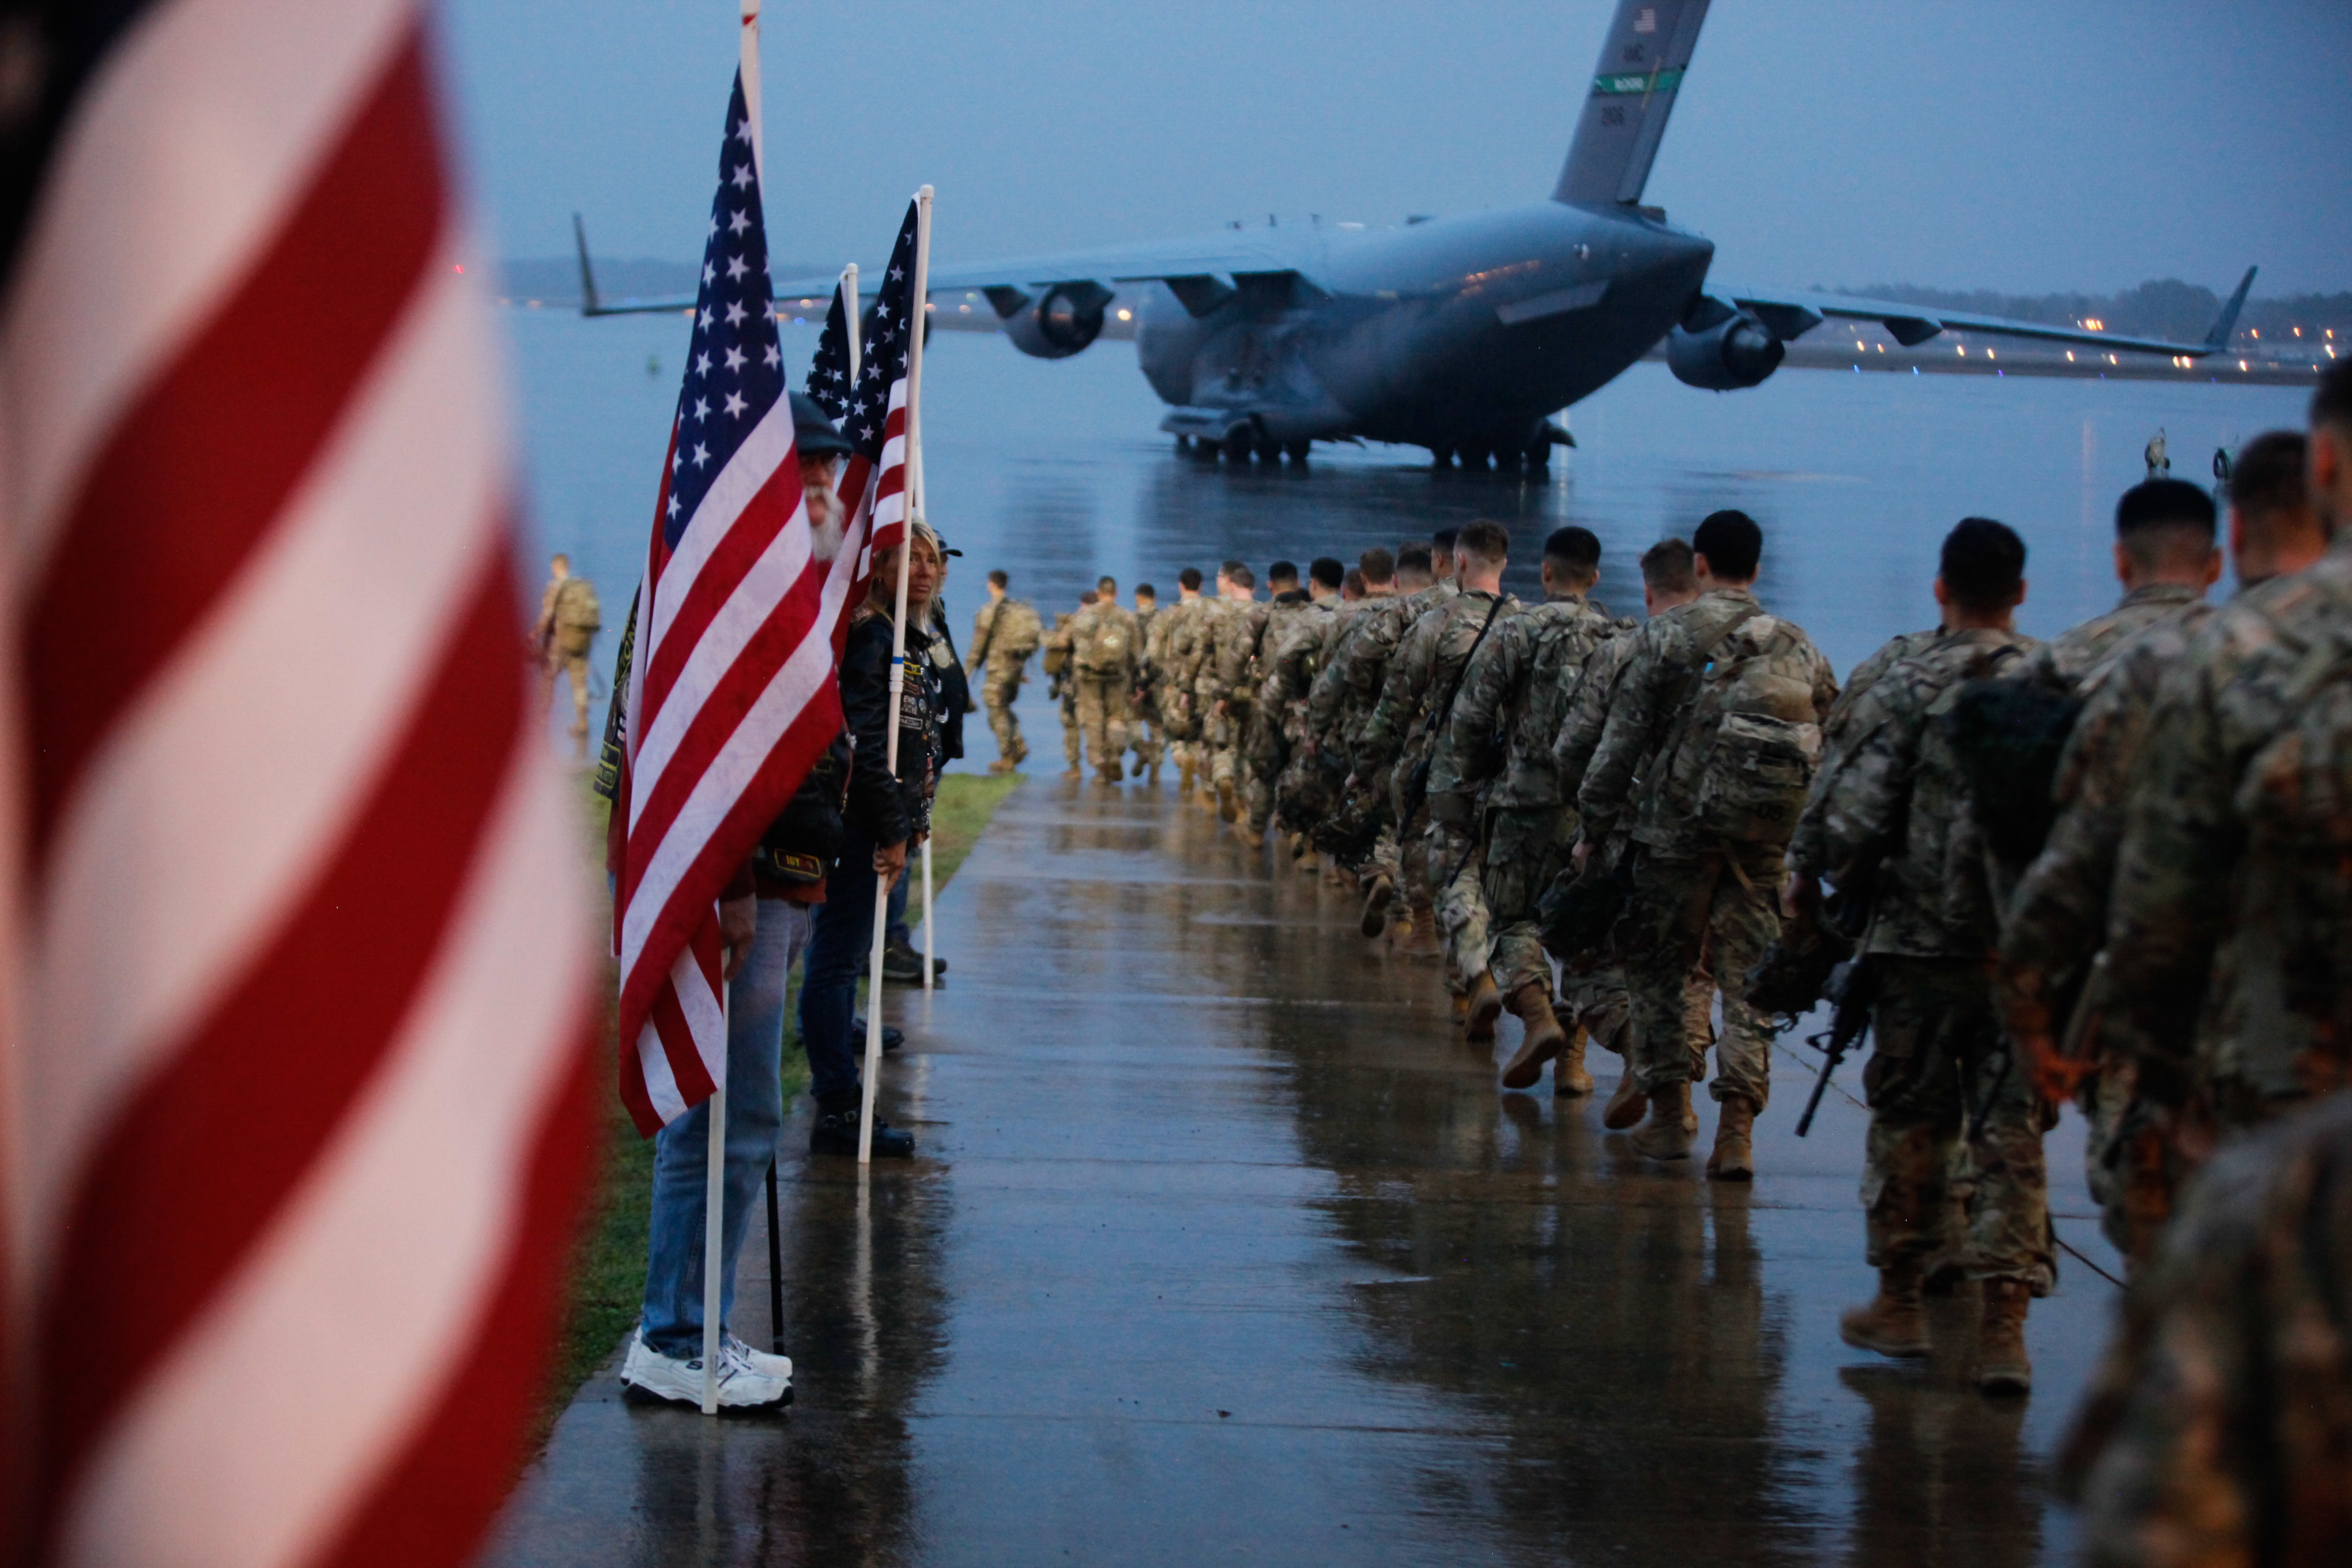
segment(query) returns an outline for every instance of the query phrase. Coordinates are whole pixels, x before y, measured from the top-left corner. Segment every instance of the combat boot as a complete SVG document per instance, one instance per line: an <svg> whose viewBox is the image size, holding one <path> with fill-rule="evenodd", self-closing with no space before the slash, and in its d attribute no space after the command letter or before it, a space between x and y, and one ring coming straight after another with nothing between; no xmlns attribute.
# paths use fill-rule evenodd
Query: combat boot
<svg viewBox="0 0 2352 1568"><path fill-rule="evenodd" d="M1147 772L1147 782L1150 786L1156 790L1160 783L1160 762L1156 759L1149 764Z"/></svg>
<svg viewBox="0 0 2352 1568"><path fill-rule="evenodd" d="M1612 1131L1623 1131L1637 1126L1648 1110L1648 1099L1641 1088L1638 1075L1629 1061L1623 1068L1618 1087L1604 1108L1602 1121L1604 1128Z"/></svg>
<svg viewBox="0 0 2352 1568"><path fill-rule="evenodd" d="M1066 780L1078 780L1084 775L1081 768L1077 763L1073 763L1061 774Z"/></svg>
<svg viewBox="0 0 2352 1568"><path fill-rule="evenodd" d="M1893 1358L1919 1358L1929 1354L1927 1329L1921 1300L1921 1267L1918 1259L1909 1258L1881 1269L1877 1296L1866 1306L1846 1310L1840 1318L1841 1338L1849 1345Z"/></svg>
<svg viewBox="0 0 2352 1568"><path fill-rule="evenodd" d="M1522 1046L1505 1068L1500 1080L1506 1089L1527 1089L1538 1084L1545 1062L1558 1056L1560 1059L1558 1079L1565 1083L1570 1064L1564 1052L1569 1048L1569 1037L1559 1022L1544 986L1531 983L1522 986L1509 999L1510 1009L1527 1026ZM1586 1075L1582 1090L1574 1092L1590 1092L1591 1079ZM1574 1069L1581 1075L1580 1061Z"/></svg>
<svg viewBox="0 0 2352 1568"><path fill-rule="evenodd" d="M1390 923L1390 911L1393 897L1393 886L1388 875L1376 873L1371 879L1367 889L1360 922L1360 932L1366 940L1376 940L1387 931Z"/></svg>
<svg viewBox="0 0 2352 1568"><path fill-rule="evenodd" d="M1466 1037L1469 1043L1491 1045L1496 1037L1496 1024L1503 1009L1503 1001L1490 972L1481 971L1472 984L1467 995Z"/></svg>
<svg viewBox="0 0 2352 1568"><path fill-rule="evenodd" d="M1105 785L1117 786L1122 782L1122 772L1117 761L1097 769L1097 782Z"/></svg>
<svg viewBox="0 0 2352 1568"><path fill-rule="evenodd" d="M1630 1141L1635 1151L1649 1159L1666 1162L1688 1159L1694 1146L1695 1130L1691 1124L1690 1087L1688 1081L1677 1081L1662 1092L1651 1096L1648 1120L1633 1132Z"/></svg>
<svg viewBox="0 0 2352 1568"><path fill-rule="evenodd" d="M1706 1170L1710 1179L1745 1182L1753 1180L1752 1128L1757 1107L1746 1095L1734 1094L1726 1096L1721 1102L1717 1131Z"/></svg>
<svg viewBox="0 0 2352 1568"><path fill-rule="evenodd" d="M1180 798L1188 798L1193 795L1195 789L1195 768L1189 756L1180 760L1178 763L1177 792Z"/></svg>
<svg viewBox="0 0 2352 1568"><path fill-rule="evenodd" d="M1024 740L1016 736L1012 760L1015 767L1026 760L1030 751Z"/></svg>
<svg viewBox="0 0 2352 1568"><path fill-rule="evenodd" d="M1230 825L1237 822L1240 815L1234 784L1230 778L1220 778L1215 784L1218 815L1223 821Z"/></svg>
<svg viewBox="0 0 2352 1568"><path fill-rule="evenodd" d="M1593 1093L1595 1083L1584 1063L1589 1036L1584 1025L1580 1022L1562 1026L1568 1040L1554 1066L1554 1098L1582 1098Z"/></svg>
<svg viewBox="0 0 2352 1568"><path fill-rule="evenodd" d="M1982 1282L1983 1302L1979 1332L1977 1384L1986 1394L2021 1394L2031 1391L2032 1378L2023 1333L2031 1299L2031 1287L2023 1280L1989 1279Z"/></svg>
<svg viewBox="0 0 2352 1568"><path fill-rule="evenodd" d="M987 766L987 771L992 774L1002 774L1013 771L1013 763L1009 757L1000 757L990 762Z"/></svg>
<svg viewBox="0 0 2352 1568"><path fill-rule="evenodd" d="M1265 842L1265 836L1245 820L1234 821L1235 835L1244 846L1254 850L1263 849Z"/></svg>
<svg viewBox="0 0 2352 1568"><path fill-rule="evenodd" d="M1215 796L1205 784L1196 785L1192 798L1194 805L1205 812L1213 813L1217 811L1217 800Z"/></svg>

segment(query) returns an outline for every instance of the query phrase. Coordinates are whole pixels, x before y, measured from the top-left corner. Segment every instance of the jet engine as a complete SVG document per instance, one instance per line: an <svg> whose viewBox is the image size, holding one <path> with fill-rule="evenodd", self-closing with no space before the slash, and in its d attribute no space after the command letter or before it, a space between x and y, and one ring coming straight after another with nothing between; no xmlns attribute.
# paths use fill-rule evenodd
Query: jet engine
<svg viewBox="0 0 2352 1568"><path fill-rule="evenodd" d="M1725 391L1755 387L1773 374L1786 355L1785 342L1754 314L1703 296L1671 331L1668 339L1668 362L1675 377L1687 384L1706 390Z"/></svg>
<svg viewBox="0 0 2352 1568"><path fill-rule="evenodd" d="M987 291L1003 323L1004 332L1017 349L1033 357L1054 360L1073 356L1089 346L1104 330L1106 307L1114 296L1099 284L1085 280L1054 284L1034 298L1020 290L1000 288Z"/></svg>

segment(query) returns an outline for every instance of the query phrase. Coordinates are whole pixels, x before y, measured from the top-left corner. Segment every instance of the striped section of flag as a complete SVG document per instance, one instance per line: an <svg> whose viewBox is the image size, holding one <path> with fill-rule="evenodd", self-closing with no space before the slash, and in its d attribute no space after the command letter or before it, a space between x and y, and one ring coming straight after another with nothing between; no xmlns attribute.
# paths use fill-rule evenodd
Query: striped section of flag
<svg viewBox="0 0 2352 1568"><path fill-rule="evenodd" d="M587 1150L590 962L575 825L529 703L501 388L450 182L421 8L408 0L159 0L74 55L40 174L14 222L0 319L0 493L24 708L24 1027L15 1049L9 1251L37 1555L56 1563L461 1562L495 1507L531 1403Z"/></svg>
<svg viewBox="0 0 2352 1568"><path fill-rule="evenodd" d="M820 626L824 569L815 561L769 281L753 118L740 72L730 102L696 316L650 542L625 708L626 763L615 807L628 824L616 859L615 939L622 969L620 1091L639 1128L649 1135L710 1095L724 1073L726 1048L716 898L841 726L834 647Z"/></svg>
<svg viewBox="0 0 2352 1568"><path fill-rule="evenodd" d="M912 299L918 229L918 205L911 200L881 283L863 342L863 362L854 381L847 376L845 323L831 312L812 362L807 390L845 423L843 432L855 448L836 483L845 521L840 547L828 571L823 602L837 659L845 640L850 616L866 595L874 557L894 547L903 536L906 512L906 416L908 322L917 313Z"/></svg>

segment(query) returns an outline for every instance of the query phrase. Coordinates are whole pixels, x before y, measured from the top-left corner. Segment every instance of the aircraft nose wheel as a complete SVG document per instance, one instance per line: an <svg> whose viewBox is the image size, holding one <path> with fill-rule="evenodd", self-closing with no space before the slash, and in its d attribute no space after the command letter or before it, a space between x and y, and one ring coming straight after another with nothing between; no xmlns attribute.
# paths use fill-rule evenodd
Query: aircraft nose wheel
<svg viewBox="0 0 2352 1568"><path fill-rule="evenodd" d="M1286 448L1286 455L1293 465L1303 468L1308 464L1311 449L1311 441L1302 439L1289 442Z"/></svg>

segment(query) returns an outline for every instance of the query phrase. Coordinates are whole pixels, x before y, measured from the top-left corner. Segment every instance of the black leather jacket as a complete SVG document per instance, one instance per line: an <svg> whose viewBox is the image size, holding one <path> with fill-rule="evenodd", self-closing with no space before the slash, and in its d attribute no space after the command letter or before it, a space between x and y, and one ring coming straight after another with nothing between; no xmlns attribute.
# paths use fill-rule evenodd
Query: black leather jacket
<svg viewBox="0 0 2352 1568"><path fill-rule="evenodd" d="M858 609L848 632L839 676L844 717L855 748L844 821L884 847L903 842L929 829L931 801L943 755L942 697L937 669L929 657L930 638L920 627L908 628L900 710L898 764L895 779L886 765L889 721L889 678L894 630L889 616L869 605Z"/></svg>

